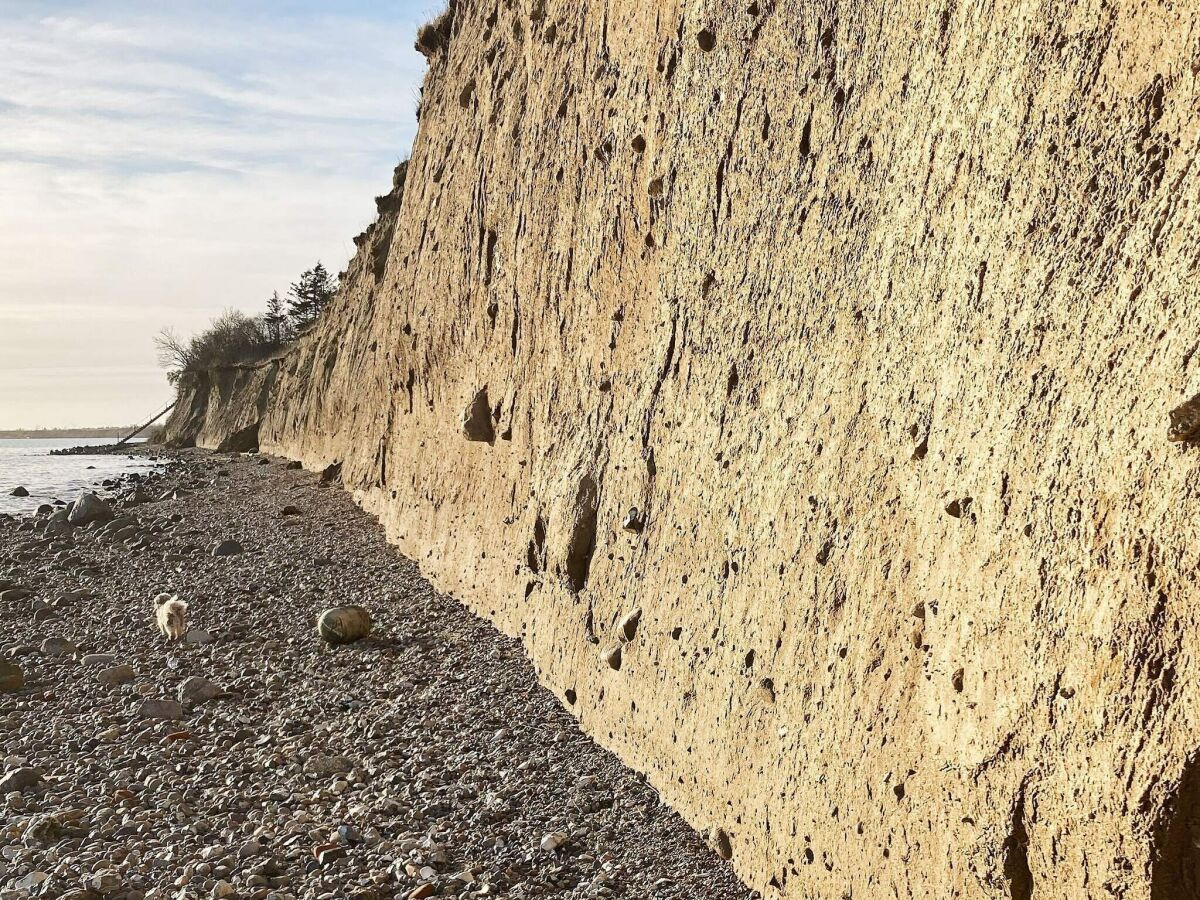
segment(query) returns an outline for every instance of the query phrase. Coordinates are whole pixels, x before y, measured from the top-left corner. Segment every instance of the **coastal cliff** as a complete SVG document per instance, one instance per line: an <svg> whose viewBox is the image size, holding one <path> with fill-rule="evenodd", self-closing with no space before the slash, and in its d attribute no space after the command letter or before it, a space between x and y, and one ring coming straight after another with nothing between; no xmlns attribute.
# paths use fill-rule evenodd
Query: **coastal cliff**
<svg viewBox="0 0 1200 900"><path fill-rule="evenodd" d="M281 360L187 383L167 431L174 442L237 450L254 428L259 447L318 469L337 463L345 485L437 586L523 642L539 673L591 735L641 772L766 897L1188 898L1200 895L1200 609L1193 504L1200 502L1200 455L1166 440L1167 411L1200 389L1197 287L1200 9L1170 2L887 3L461 0L421 38L430 61L416 143L324 318Z"/></svg>

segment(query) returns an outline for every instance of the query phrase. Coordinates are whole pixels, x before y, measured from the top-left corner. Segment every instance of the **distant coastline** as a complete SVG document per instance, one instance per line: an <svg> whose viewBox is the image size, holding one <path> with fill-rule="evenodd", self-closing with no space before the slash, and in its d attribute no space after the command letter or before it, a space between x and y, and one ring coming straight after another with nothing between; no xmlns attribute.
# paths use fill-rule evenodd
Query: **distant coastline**
<svg viewBox="0 0 1200 900"><path fill-rule="evenodd" d="M0 430L0 439L59 439L82 438L110 438L115 439L123 437L131 432L136 426L131 425L91 428L26 429Z"/></svg>

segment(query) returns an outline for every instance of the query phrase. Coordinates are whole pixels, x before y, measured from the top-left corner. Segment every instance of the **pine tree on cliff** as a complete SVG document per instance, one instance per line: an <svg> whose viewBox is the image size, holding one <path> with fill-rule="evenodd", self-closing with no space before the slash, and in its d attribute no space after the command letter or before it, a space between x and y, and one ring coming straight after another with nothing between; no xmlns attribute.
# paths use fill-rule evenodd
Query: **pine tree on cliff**
<svg viewBox="0 0 1200 900"><path fill-rule="evenodd" d="M285 308L284 302L275 291L267 303L267 310L263 317L263 321L266 327L268 335L272 342L282 345L292 339L292 328L288 312Z"/></svg>
<svg viewBox="0 0 1200 900"><path fill-rule="evenodd" d="M296 328L303 328L316 320L335 294L337 287L336 282L319 261L315 267L303 273L299 281L291 286L287 300L290 318Z"/></svg>

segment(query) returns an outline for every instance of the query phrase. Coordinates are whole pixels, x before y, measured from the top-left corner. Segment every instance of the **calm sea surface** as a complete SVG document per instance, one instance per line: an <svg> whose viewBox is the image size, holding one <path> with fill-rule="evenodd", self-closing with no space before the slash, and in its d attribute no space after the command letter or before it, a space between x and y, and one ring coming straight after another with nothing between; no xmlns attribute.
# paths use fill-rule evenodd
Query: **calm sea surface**
<svg viewBox="0 0 1200 900"><path fill-rule="evenodd" d="M126 472L152 470L156 465L140 458L132 459L123 454L88 456L50 456L50 450L79 446L95 446L116 441L94 438L69 439L0 439L0 513L32 512L40 505L59 499L70 502L81 491L104 479ZM26 498L13 497L10 492L17 486L24 486L31 495Z"/></svg>

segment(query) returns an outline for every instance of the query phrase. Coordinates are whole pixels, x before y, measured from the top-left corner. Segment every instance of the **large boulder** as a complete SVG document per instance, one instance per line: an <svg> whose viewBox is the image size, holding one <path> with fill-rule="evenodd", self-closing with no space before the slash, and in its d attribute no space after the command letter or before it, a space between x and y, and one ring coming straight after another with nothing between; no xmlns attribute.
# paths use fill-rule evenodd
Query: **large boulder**
<svg viewBox="0 0 1200 900"><path fill-rule="evenodd" d="M84 492L75 500L68 517L69 523L76 526L89 524L93 522L106 522L114 518L114 512L108 503L93 493Z"/></svg>
<svg viewBox="0 0 1200 900"><path fill-rule="evenodd" d="M137 712L138 717L152 719L175 720L183 719L184 711L182 704L176 701L167 699L145 699L140 705Z"/></svg>
<svg viewBox="0 0 1200 900"><path fill-rule="evenodd" d="M373 625L369 612L361 606L345 606L328 609L319 616L317 628L319 634L328 644L341 645L352 643L370 635Z"/></svg>
<svg viewBox="0 0 1200 900"><path fill-rule="evenodd" d="M7 772L0 780L0 798L10 793L21 792L39 785L43 780L41 773L38 769L26 767L20 767Z"/></svg>
<svg viewBox="0 0 1200 900"><path fill-rule="evenodd" d="M187 704L198 704L225 696L225 691L215 684L199 676L193 676L186 679L180 686L178 690L178 697L181 702Z"/></svg>
<svg viewBox="0 0 1200 900"><path fill-rule="evenodd" d="M29 492L24 486L18 486L10 492L10 496L21 498L25 498L29 496Z"/></svg>

